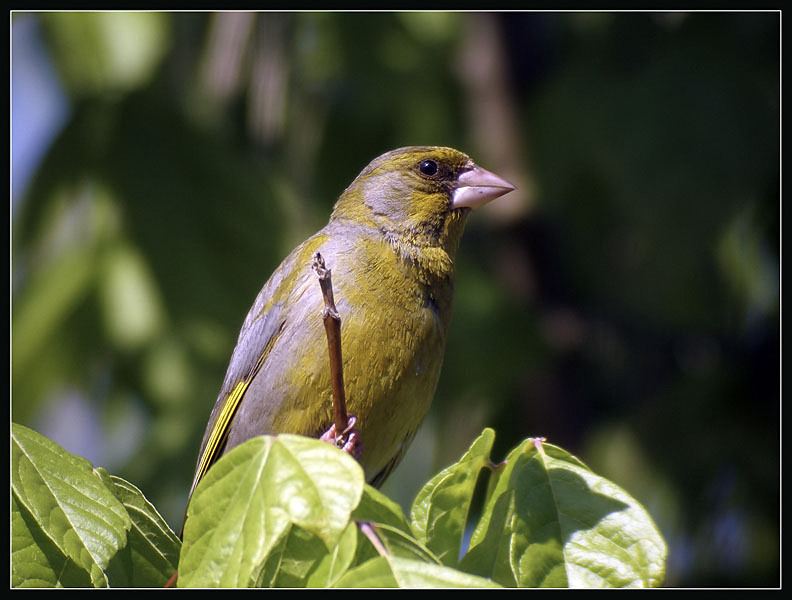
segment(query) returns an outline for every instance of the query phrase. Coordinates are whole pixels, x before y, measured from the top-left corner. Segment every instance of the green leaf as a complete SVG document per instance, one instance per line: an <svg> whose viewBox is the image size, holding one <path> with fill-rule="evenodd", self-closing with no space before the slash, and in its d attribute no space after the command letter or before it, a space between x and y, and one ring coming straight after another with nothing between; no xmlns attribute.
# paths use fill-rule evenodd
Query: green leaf
<svg viewBox="0 0 792 600"><path fill-rule="evenodd" d="M331 553L321 540L311 533L297 526L293 525L269 555L265 564L256 582L254 587L280 587L299 588L306 587L310 575L321 561Z"/></svg>
<svg viewBox="0 0 792 600"><path fill-rule="evenodd" d="M381 524L368 523L358 523L358 546L368 546L360 541L365 536L372 547L376 547L380 555L361 561L356 559L357 566L350 569L334 583L338 587L499 587L494 582L441 565L438 559L418 541L399 528ZM358 558L366 555L359 552Z"/></svg>
<svg viewBox="0 0 792 600"><path fill-rule="evenodd" d="M336 587L377 588L391 587L412 588L494 588L499 586L490 580L465 573L442 565L398 557L377 557L351 570L338 582Z"/></svg>
<svg viewBox="0 0 792 600"><path fill-rule="evenodd" d="M246 587L268 581L266 566L270 556L276 550L286 552L289 547L287 536L295 525L314 536L329 550L335 545L349 523L351 513L360 501L364 486L364 472L352 457L324 442L299 436L282 435L277 437L258 437L241 444L219 460L210 470L196 489L190 503L184 533L184 543L179 566L179 585L186 587Z"/></svg>
<svg viewBox="0 0 792 600"><path fill-rule="evenodd" d="M496 474L485 509L471 539L470 550L461 562L461 569L491 578L506 586L538 587L657 587L663 582L666 551L665 542L645 509L618 486L593 473L578 460L560 448L529 439L513 450Z"/></svg>
<svg viewBox="0 0 792 600"><path fill-rule="evenodd" d="M154 507L134 485L120 478L110 475L103 469L99 469L99 473L108 487L124 506L132 521L132 526L128 534L128 543L112 560L108 569L108 576L111 587L162 587L177 570L181 542Z"/></svg>
<svg viewBox="0 0 792 600"><path fill-rule="evenodd" d="M401 530L405 533L411 534L411 527L404 514L400 505L389 498L377 489L366 484L361 501L357 508L353 512L352 516L356 521L363 522L369 522L391 526Z"/></svg>
<svg viewBox="0 0 792 600"><path fill-rule="evenodd" d="M376 556L376 550L361 530L367 527L371 535L376 535L380 547L391 557L397 557L438 564L437 558L410 535L397 527L382 524L350 522L336 545L329 551L319 539L298 527L293 526L283 540L270 555L257 585L269 587L332 587L350 569ZM365 552L362 546L371 545L371 552Z"/></svg>
<svg viewBox="0 0 792 600"><path fill-rule="evenodd" d="M336 582L335 588L392 588L399 587L389 564L384 557L375 557L350 570Z"/></svg>
<svg viewBox="0 0 792 600"><path fill-rule="evenodd" d="M12 534L11 569L11 586L16 587L41 588L46 587L92 587L89 573L64 554L58 546L49 539L29 511L17 501L16 495L12 494L11 530Z"/></svg>
<svg viewBox="0 0 792 600"><path fill-rule="evenodd" d="M500 587L493 581L441 565L396 557L389 559L394 576L400 587L407 588L422 588L429 587L450 588L454 587L465 588L491 588Z"/></svg>
<svg viewBox="0 0 792 600"><path fill-rule="evenodd" d="M391 556L418 560L435 564L440 564L438 558L432 554L432 552L411 536L396 528L387 525L367 523L363 526L368 526L370 533L375 535L388 555Z"/></svg>
<svg viewBox="0 0 792 600"><path fill-rule="evenodd" d="M306 587L333 587L338 581L354 564L357 556L359 531L356 523L350 522L344 531L335 547L329 552L324 555L306 581Z"/></svg>
<svg viewBox="0 0 792 600"><path fill-rule="evenodd" d="M443 564L456 567L459 559L461 546L471 502L480 471L488 462L494 439L494 431L486 428L463 457L456 463L445 469L435 476L423 487L414 500L411 511L411 526L415 537L434 552Z"/></svg>
<svg viewBox="0 0 792 600"><path fill-rule="evenodd" d="M108 580L104 572L119 549L125 547L131 522L123 506L109 490L88 461L70 454L53 442L33 431L17 424L12 424L12 449L11 468L12 494L19 507L18 514L13 520L13 524L20 529L11 534L17 545L12 546L12 558L21 559L24 554L23 548L33 540L42 541L34 557L41 562L46 555L56 562L68 566L72 563L87 573L92 586L105 587ZM26 571L24 565L12 565L12 571L20 575Z"/></svg>

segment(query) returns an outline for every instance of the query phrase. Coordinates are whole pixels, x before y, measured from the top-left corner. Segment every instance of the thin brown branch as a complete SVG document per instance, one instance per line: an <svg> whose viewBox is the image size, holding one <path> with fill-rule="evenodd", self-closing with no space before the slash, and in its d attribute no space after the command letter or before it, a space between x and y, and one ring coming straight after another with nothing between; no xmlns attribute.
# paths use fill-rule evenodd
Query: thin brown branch
<svg viewBox="0 0 792 600"><path fill-rule="evenodd" d="M318 277L324 301L324 308L322 313L329 350L336 443L343 439L346 432L348 421L343 375L343 368L341 348L341 323L340 316L335 306L330 269L326 268L324 260L320 253L316 252L312 259L312 267Z"/></svg>

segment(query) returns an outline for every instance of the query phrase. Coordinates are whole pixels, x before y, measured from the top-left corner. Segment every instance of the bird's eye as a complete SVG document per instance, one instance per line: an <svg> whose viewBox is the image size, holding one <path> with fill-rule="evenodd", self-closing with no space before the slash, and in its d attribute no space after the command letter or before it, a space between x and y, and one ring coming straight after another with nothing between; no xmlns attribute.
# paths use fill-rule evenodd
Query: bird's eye
<svg viewBox="0 0 792 600"><path fill-rule="evenodd" d="M418 166L419 170L423 175L431 177L437 174L438 170L438 166L436 162L432 160L423 160Z"/></svg>

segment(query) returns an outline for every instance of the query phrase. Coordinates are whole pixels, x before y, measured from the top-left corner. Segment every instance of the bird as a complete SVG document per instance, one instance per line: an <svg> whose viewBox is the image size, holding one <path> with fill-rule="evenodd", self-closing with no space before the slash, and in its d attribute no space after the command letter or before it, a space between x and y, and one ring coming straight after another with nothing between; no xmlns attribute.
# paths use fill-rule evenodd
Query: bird
<svg viewBox="0 0 792 600"><path fill-rule="evenodd" d="M253 436L289 433L321 438L333 425L330 371L322 314L324 302L311 259L318 251L331 271L336 307L340 317L343 375L347 406L359 438L357 457L370 484L379 487L398 465L428 411L438 383L451 318L457 248L470 211L517 188L507 180L476 165L468 155L451 148L435 146L412 146L389 151L371 161L337 199L327 225L294 249L267 280L245 318L202 441L190 495L211 466L224 454Z"/></svg>

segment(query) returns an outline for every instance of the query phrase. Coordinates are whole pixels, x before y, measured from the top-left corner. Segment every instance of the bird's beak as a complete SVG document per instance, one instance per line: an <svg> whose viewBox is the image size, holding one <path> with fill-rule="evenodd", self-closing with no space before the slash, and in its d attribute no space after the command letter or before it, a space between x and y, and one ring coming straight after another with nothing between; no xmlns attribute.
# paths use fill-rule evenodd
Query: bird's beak
<svg viewBox="0 0 792 600"><path fill-rule="evenodd" d="M474 164L473 167L459 175L458 180L460 186L455 189L452 195L451 209L455 209L464 207L477 208L517 188L514 185L499 176Z"/></svg>

